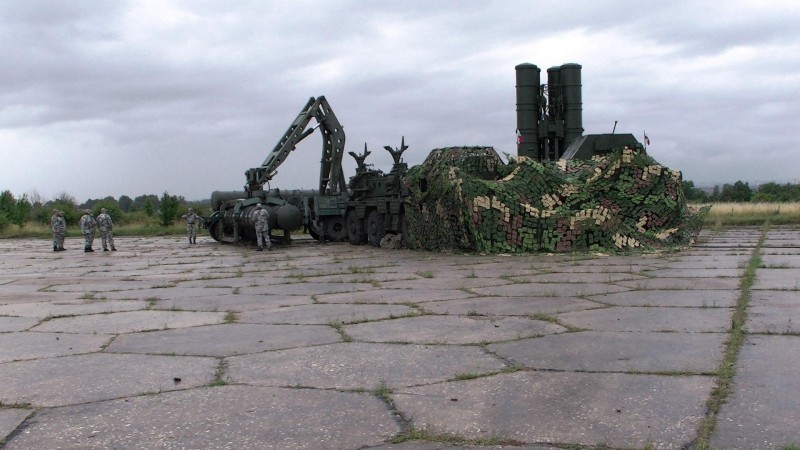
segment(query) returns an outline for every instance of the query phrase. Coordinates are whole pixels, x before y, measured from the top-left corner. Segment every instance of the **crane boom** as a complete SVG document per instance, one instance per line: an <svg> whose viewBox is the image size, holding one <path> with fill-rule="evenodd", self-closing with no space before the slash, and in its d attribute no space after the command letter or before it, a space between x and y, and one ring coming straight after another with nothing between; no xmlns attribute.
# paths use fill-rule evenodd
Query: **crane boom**
<svg viewBox="0 0 800 450"><path fill-rule="evenodd" d="M276 174L277 169L300 142L319 128L322 133L322 154L319 183L319 191L320 195L329 194L337 194L347 189L342 167L342 158L344 153L345 135L343 128L324 96L320 96L316 98L311 97L287 130L284 135L264 161L260 167L248 169L245 173L247 181L245 188L249 193L262 190L264 184L271 180ZM307 128L312 118L318 123L315 127Z"/></svg>

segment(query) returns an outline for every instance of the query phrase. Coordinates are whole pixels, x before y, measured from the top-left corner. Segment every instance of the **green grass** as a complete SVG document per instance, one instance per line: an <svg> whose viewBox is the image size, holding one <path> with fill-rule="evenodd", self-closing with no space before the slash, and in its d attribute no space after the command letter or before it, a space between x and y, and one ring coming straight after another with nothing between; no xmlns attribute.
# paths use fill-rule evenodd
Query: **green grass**
<svg viewBox="0 0 800 450"><path fill-rule="evenodd" d="M706 404L706 416L699 426L696 440L691 448L698 449L708 449L710 439L716 426L719 412L727 400L732 390L736 364L738 356L745 339L745 324L747 316L747 309L751 296L750 290L756 279L756 269L762 265L760 254L762 246L770 226L768 222L763 228L759 241L751 254L749 262L741 278L740 285L740 292L732 318L728 339L725 344L723 358L717 370L717 382Z"/></svg>
<svg viewBox="0 0 800 450"><path fill-rule="evenodd" d="M478 438L468 438L450 433L438 433L430 429L416 429L413 425L409 425L406 430L394 437L391 442L396 444L408 441L414 441L416 440L450 444L455 445L482 446L498 446L502 445L513 446L519 446L524 444L510 439L505 439L496 437Z"/></svg>
<svg viewBox="0 0 800 450"><path fill-rule="evenodd" d="M345 333L344 329L344 325L341 321L337 320L332 320L327 324L334 328L341 337L343 342L351 342L352 338Z"/></svg>
<svg viewBox="0 0 800 450"><path fill-rule="evenodd" d="M236 312L232 311L227 311L225 315L223 320L225 324L229 324L236 323L238 319Z"/></svg>

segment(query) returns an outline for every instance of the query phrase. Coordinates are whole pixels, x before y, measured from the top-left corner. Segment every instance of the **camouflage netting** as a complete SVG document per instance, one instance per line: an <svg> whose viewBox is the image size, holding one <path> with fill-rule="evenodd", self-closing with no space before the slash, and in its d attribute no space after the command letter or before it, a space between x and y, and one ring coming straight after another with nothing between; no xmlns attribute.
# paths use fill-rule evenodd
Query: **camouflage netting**
<svg viewBox="0 0 800 450"><path fill-rule="evenodd" d="M538 252L650 250L689 245L696 237L707 209L692 212L686 205L680 173L660 165L640 148L622 148L586 161L569 160L546 164L520 157L505 165L492 147L454 147L433 150L424 163L410 169L403 182L411 194L406 198L405 209L409 236L414 247L430 250L455 250L490 253L507 252Z"/></svg>

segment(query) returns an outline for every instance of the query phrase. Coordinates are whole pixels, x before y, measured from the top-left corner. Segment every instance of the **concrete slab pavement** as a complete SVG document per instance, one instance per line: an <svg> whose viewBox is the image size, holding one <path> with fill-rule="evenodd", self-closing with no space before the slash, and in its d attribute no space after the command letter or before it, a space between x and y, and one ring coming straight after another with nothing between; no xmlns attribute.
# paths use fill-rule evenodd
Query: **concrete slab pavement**
<svg viewBox="0 0 800 450"><path fill-rule="evenodd" d="M697 246L680 252L639 255L465 255L382 249L334 243L319 245L303 238L269 253L218 244L205 237L190 247L182 237L116 238L118 252L50 252L48 241L0 241L0 436L6 448L350 448L354 449L563 448L691 448L706 414L739 292L738 283L762 231L756 228L703 232ZM747 341L738 359L731 397L720 413L710 448L763 448L800 443L793 427L800 404L798 338L794 318L800 309L800 291L782 276L799 270L800 229L770 229L763 252L763 280L753 288ZM68 239L67 248L80 248L77 239Z"/></svg>

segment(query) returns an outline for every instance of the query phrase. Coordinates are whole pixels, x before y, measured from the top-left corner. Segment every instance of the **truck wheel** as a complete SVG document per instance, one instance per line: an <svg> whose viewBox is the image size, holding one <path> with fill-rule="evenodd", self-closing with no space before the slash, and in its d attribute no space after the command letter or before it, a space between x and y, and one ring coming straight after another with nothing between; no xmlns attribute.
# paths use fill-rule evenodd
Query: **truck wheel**
<svg viewBox="0 0 800 450"><path fill-rule="evenodd" d="M209 228L209 234L215 241L219 242L220 240L219 234L223 225L219 222L218 222L214 224Z"/></svg>
<svg viewBox="0 0 800 450"><path fill-rule="evenodd" d="M350 210L347 214L346 219L348 238L350 243L354 245L364 245L367 241L367 236L364 229L364 221L358 217L355 210Z"/></svg>
<svg viewBox="0 0 800 450"><path fill-rule="evenodd" d="M325 220L325 229L326 237L330 240L334 242L341 242L345 241L348 237L348 231L346 227L345 219L342 217L336 217Z"/></svg>
<svg viewBox="0 0 800 450"><path fill-rule="evenodd" d="M319 240L322 235L322 233L314 223L313 223L308 226L308 231L310 236L315 240Z"/></svg>
<svg viewBox="0 0 800 450"><path fill-rule="evenodd" d="M385 233L384 226L384 217L376 210L372 210L368 215L366 223L368 243L379 248L381 239L383 238Z"/></svg>

